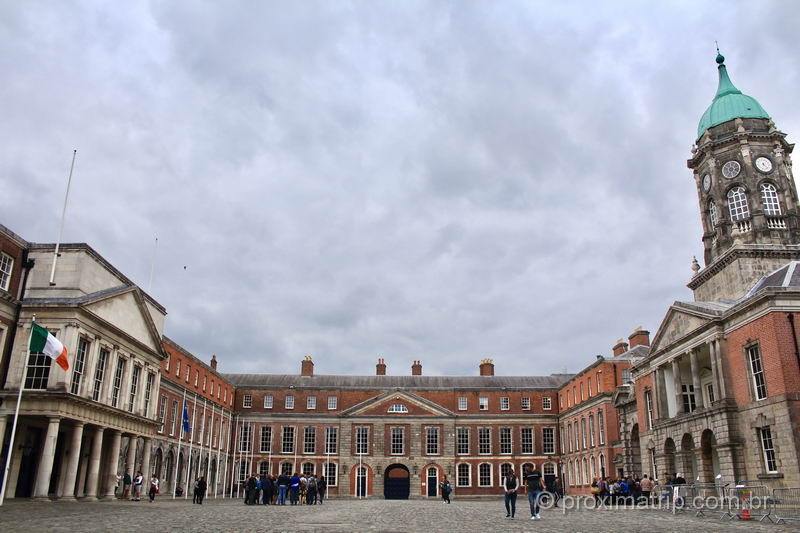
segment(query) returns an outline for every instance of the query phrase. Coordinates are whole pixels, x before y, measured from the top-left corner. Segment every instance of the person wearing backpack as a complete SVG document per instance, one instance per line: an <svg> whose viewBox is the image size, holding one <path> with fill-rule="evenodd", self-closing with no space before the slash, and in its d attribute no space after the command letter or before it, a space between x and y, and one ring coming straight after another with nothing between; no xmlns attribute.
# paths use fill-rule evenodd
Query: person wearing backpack
<svg viewBox="0 0 800 533"><path fill-rule="evenodd" d="M307 488L306 501L307 505L315 505L317 498L317 481L315 475L311 474L307 480Z"/></svg>
<svg viewBox="0 0 800 533"><path fill-rule="evenodd" d="M452 491L452 487L449 481L445 475L443 481L439 485L441 495L443 503L450 504L450 494Z"/></svg>

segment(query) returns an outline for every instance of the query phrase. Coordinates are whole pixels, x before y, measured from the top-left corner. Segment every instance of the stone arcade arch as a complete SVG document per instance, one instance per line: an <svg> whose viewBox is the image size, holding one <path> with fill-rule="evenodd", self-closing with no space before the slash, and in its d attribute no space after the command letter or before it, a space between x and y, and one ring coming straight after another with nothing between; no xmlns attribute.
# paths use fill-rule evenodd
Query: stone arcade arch
<svg viewBox="0 0 800 533"><path fill-rule="evenodd" d="M710 429L705 429L701 435L700 448L701 446L701 459L697 474L701 477L701 482L708 483L714 483L716 477L720 472L719 459L716 447L717 443L715 435Z"/></svg>
<svg viewBox="0 0 800 533"><path fill-rule="evenodd" d="M384 495L385 499L408 499L410 494L410 473L407 467L401 464L392 464L385 469L384 476Z"/></svg>
<svg viewBox="0 0 800 533"><path fill-rule="evenodd" d="M673 475L676 471L676 463L675 459L676 453L676 447L672 438L666 438L664 445L664 463L663 467L664 471L667 475ZM661 475L664 479L661 481L666 482L666 475Z"/></svg>
<svg viewBox="0 0 800 533"><path fill-rule="evenodd" d="M696 478L697 469L695 452L694 441L691 434L685 433L681 440L681 444L682 472L680 472L686 480L690 483Z"/></svg>
<svg viewBox="0 0 800 533"><path fill-rule="evenodd" d="M630 447L629 447L631 455L630 460L630 467L632 471L628 473L641 476L643 472L641 454L641 445L640 441L639 428L638 424L634 424L631 430L630 439Z"/></svg>

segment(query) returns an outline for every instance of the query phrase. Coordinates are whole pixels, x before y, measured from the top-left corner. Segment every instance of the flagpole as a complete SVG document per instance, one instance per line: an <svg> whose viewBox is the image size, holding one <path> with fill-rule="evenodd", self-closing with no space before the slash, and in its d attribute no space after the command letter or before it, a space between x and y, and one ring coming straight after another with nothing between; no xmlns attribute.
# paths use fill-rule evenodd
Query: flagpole
<svg viewBox="0 0 800 533"><path fill-rule="evenodd" d="M232 415L230 415L228 421L228 425L227 432L225 438L226 446L226 450L225 465L223 481L223 500L225 497L226 492L224 484L227 478L228 462L231 456L230 449L230 440L232 429ZM224 410L223 412L223 421L224 419ZM222 446L220 443L220 450ZM222 436L220 434L220 439Z"/></svg>
<svg viewBox="0 0 800 533"><path fill-rule="evenodd" d="M199 456L197 473L199 474L201 472L203 449L203 440L205 436L207 430L206 423L207 418L206 405L206 401L204 397L204 409L202 414L201 423L201 428L199 436L200 440L199 447Z"/></svg>
<svg viewBox="0 0 800 533"><path fill-rule="evenodd" d="M184 388L183 395L183 402L181 406L180 415L181 419L178 446L175 464L175 472L174 479L175 485L173 489L173 501L176 497L176 490L178 486L178 468L180 460L180 453L181 445L183 437L183 410L185 406L186 398L186 392Z"/></svg>
<svg viewBox="0 0 800 533"><path fill-rule="evenodd" d="M30 359L30 344L32 339L33 327L33 323L35 323L35 315L33 315L31 329L26 351L26 357L24 361L22 379L20 383L16 405L13 424L8 447L6 462L4 470L2 486L0 490L0 506L3 506L7 483L15 437L18 421L22 395L27 375L28 363Z"/></svg>
<svg viewBox="0 0 800 533"><path fill-rule="evenodd" d="M299 439L297 430L297 426L294 426L294 451L293 470L293 474L297 473L298 472L297 467L297 451Z"/></svg>
<svg viewBox="0 0 800 533"><path fill-rule="evenodd" d="M210 465L212 452L211 449L211 444L213 435L214 417L214 408L212 402L212 409L211 424L209 428L207 428L206 435L207 460L206 479L206 483L208 484L210 480ZM204 408L206 403L204 398ZM208 418L207 413L206 414L206 418Z"/></svg>
<svg viewBox="0 0 800 533"><path fill-rule="evenodd" d="M214 498L216 499L218 495L217 493L218 491L220 472L222 469L220 463L221 440L222 426L222 422L224 419L222 411L221 413L221 419L217 426L217 443L216 441L217 449L216 465L215 478L215 493ZM214 405L212 402L212 421L215 413L214 409ZM213 440L213 433L212 438Z"/></svg>
<svg viewBox="0 0 800 533"><path fill-rule="evenodd" d="M193 436L193 431L195 427L197 408L196 393L195 395L195 400L193 404L192 423L189 430L189 457L188 466L186 474L186 489L184 492L184 499L188 499L188 487L190 479L192 460Z"/></svg>
<svg viewBox="0 0 800 533"><path fill-rule="evenodd" d="M62 212L58 238L55 248L53 261L49 283L50 286L55 285L54 278L57 260L59 253L60 243L62 239L65 216L68 198L77 151L76 148L73 152L73 156L69 174L68 182Z"/></svg>

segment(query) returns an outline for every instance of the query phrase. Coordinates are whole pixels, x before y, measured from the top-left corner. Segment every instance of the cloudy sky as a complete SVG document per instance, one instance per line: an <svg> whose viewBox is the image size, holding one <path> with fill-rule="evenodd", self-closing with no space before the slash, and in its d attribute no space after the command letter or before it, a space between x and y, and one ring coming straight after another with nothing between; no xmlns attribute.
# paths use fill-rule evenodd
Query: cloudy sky
<svg viewBox="0 0 800 533"><path fill-rule="evenodd" d="M385 357L391 374L409 374L412 359L422 359L425 374L476 375L479 359L493 356L498 375L535 374L579 370L640 324L654 333L672 300L688 299L691 256L703 257L695 185L686 164L700 117L717 89L714 41L718 39L735 85L758 100L793 141L800 133L798 29L800 4L793 2L562 2L464 1L20 2L0 1L0 184L0 222L34 242L55 242L72 149L79 149L65 227L65 242L87 242L146 290L157 237L152 295L168 309L166 334L205 360L217 353L222 371L297 373L302 355L313 354L317 373L372 374L377 356Z"/></svg>

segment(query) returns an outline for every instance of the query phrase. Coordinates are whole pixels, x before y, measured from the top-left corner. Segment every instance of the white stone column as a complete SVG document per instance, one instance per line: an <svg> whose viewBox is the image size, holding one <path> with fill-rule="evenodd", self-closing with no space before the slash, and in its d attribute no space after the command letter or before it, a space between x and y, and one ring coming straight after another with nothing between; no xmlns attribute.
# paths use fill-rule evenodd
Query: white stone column
<svg viewBox="0 0 800 533"><path fill-rule="evenodd" d="M82 449L79 461L76 494L76 498L83 498L85 495L85 486L87 475L89 455L84 449ZM87 444L88 446L88 440L84 439Z"/></svg>
<svg viewBox="0 0 800 533"><path fill-rule="evenodd" d="M720 399L724 399L727 397L726 390L725 367L725 362L720 339L717 339L711 342L715 349L717 364L719 384L719 395Z"/></svg>
<svg viewBox="0 0 800 533"><path fill-rule="evenodd" d="M141 466L141 470L145 481L149 481L151 477L150 467L151 459L151 455L152 439L148 437L143 437L143 449ZM149 484L145 483L145 486L149 486Z"/></svg>
<svg viewBox="0 0 800 533"><path fill-rule="evenodd" d="M706 344L709 350L712 378L712 384L714 396L714 401L718 401L720 398L719 369L717 361L717 357L714 340Z"/></svg>
<svg viewBox="0 0 800 533"><path fill-rule="evenodd" d="M130 435L129 438L126 462L126 469L130 474L133 479L136 473L136 454L138 442L138 435Z"/></svg>
<svg viewBox="0 0 800 533"><path fill-rule="evenodd" d="M704 403L699 372L699 367L697 355L697 349L692 349L689 354L690 363L695 402L697 409L701 409L704 407Z"/></svg>
<svg viewBox="0 0 800 533"><path fill-rule="evenodd" d="M85 499L92 501L97 500L98 496L98 486L102 486L99 482L99 475L103 441L104 435L104 431L102 427L97 427L93 439L91 451L89 458L88 469L88 473L85 491Z"/></svg>
<svg viewBox="0 0 800 533"><path fill-rule="evenodd" d="M73 431L71 440L64 481L64 485L63 498L68 500L75 499L75 484L79 463L84 426L84 422L76 422Z"/></svg>
<svg viewBox="0 0 800 533"><path fill-rule="evenodd" d="M118 430L111 430L111 447L108 459L108 465L106 470L107 474L107 478L103 484L105 492L103 496L104 499L114 499L114 489L117 484L116 478L116 474L118 470L121 440L121 432Z"/></svg>
<svg viewBox="0 0 800 533"><path fill-rule="evenodd" d="M33 496L37 499L47 499L50 482L53 466L54 457L60 422L60 417L49 417L49 422L42 452L37 469L37 473Z"/></svg>
<svg viewBox="0 0 800 533"><path fill-rule="evenodd" d="M676 401L676 414L684 413L684 409L682 393L682 385L680 367L679 363L679 359L677 356L672 362L672 367L674 384Z"/></svg>

